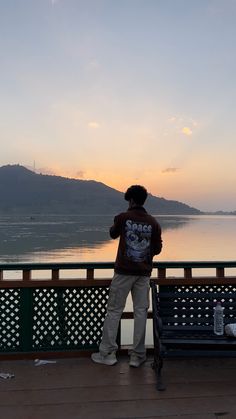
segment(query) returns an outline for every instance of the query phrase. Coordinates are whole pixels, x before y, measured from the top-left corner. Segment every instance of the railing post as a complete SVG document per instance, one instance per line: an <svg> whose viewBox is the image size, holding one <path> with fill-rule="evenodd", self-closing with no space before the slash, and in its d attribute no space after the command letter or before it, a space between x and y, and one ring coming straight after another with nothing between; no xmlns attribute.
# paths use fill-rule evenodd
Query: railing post
<svg viewBox="0 0 236 419"><path fill-rule="evenodd" d="M116 342L118 346L119 350L121 346L121 320L120 320L118 329L117 334Z"/></svg>
<svg viewBox="0 0 236 419"><path fill-rule="evenodd" d="M33 328L33 289L29 288L21 288L20 291L19 314L19 323L20 329L19 333L20 337L20 352L27 352L32 351Z"/></svg>
<svg viewBox="0 0 236 419"><path fill-rule="evenodd" d="M184 268L184 278L187 279L191 279L192 277L192 268Z"/></svg>
<svg viewBox="0 0 236 419"><path fill-rule="evenodd" d="M94 279L94 269L92 268L88 268L87 270L87 274L86 278L89 280Z"/></svg>
<svg viewBox="0 0 236 419"><path fill-rule="evenodd" d="M216 276L217 278L221 278L225 276L224 272L224 268L222 267L217 267L216 270Z"/></svg>
<svg viewBox="0 0 236 419"><path fill-rule="evenodd" d="M31 279L31 270L29 270L23 269L23 281L30 281Z"/></svg>
<svg viewBox="0 0 236 419"><path fill-rule="evenodd" d="M65 302L64 295L65 297L65 292L64 288L61 288L57 289L57 307L59 326L59 332L60 338L58 343L60 347L63 347L66 341L66 319Z"/></svg>
<svg viewBox="0 0 236 419"><path fill-rule="evenodd" d="M52 280L54 281L59 280L59 269L52 269Z"/></svg>
<svg viewBox="0 0 236 419"><path fill-rule="evenodd" d="M158 268L158 279L166 279L166 268Z"/></svg>

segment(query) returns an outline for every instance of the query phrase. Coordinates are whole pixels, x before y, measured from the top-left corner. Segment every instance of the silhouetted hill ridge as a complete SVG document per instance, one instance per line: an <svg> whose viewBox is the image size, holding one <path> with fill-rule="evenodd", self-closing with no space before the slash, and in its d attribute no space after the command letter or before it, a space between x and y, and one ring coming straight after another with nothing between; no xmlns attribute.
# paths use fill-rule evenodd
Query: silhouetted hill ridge
<svg viewBox="0 0 236 419"><path fill-rule="evenodd" d="M57 176L38 174L20 165L8 165L0 167L0 211L6 213L50 213L103 214L112 215L127 208L127 204L123 198L123 193L104 184L93 180L81 180L66 178ZM183 203L176 201L149 195L145 208L154 214L201 214L199 210L191 207Z"/></svg>

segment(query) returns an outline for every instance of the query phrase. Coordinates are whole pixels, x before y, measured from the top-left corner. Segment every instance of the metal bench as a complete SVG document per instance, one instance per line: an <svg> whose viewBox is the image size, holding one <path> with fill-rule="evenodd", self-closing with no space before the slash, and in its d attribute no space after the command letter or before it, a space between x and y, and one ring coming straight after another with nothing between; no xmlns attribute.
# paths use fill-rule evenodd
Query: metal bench
<svg viewBox="0 0 236 419"><path fill-rule="evenodd" d="M162 378L163 357L184 356L190 356L194 357L205 356L213 357L228 356L232 357L236 355L236 338L229 337L225 335L221 336L215 335L213 330L214 322L213 314L216 301L220 301L224 309L224 324L236 323L236 277L212 278L203 278L163 278L156 281L151 281L153 313L154 360L153 365L157 378L157 387L159 391L165 389Z"/></svg>

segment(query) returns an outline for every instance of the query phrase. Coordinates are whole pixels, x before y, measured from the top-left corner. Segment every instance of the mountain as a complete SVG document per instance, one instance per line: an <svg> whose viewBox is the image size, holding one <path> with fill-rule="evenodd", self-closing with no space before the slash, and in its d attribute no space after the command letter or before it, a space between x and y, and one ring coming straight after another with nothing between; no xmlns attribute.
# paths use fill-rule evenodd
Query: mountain
<svg viewBox="0 0 236 419"><path fill-rule="evenodd" d="M37 213L60 214L101 214L112 215L124 210L127 208L127 204L124 200L123 193L116 190L102 183L91 180L78 180L55 176L38 174L20 165L8 165L0 167L0 212L5 214L14 213L28 213L33 214ZM168 200L150 195L145 206L147 210L154 214L201 214L199 210L177 201Z"/></svg>

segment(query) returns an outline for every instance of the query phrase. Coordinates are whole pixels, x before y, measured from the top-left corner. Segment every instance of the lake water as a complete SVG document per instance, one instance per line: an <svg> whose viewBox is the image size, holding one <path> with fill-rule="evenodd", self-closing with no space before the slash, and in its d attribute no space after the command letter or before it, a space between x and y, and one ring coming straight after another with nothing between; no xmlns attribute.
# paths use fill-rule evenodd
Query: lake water
<svg viewBox="0 0 236 419"><path fill-rule="evenodd" d="M115 261L118 241L109 239L109 228L113 221L113 216L77 216L39 215L34 217L26 216L0 216L0 262L69 262L102 261ZM171 261L182 260L236 260L236 216L159 216L157 218L161 225L163 233L163 251L155 260Z"/></svg>
<svg viewBox="0 0 236 419"><path fill-rule="evenodd" d="M21 262L78 262L111 261L115 260L118 241L109 239L109 228L113 221L113 216L75 216L41 215L33 217L26 215L24 216L0 216L0 263ZM236 260L236 216L162 216L157 218L161 225L163 233L163 252L154 260L167 261L205 261ZM131 344L132 338L132 321L127 321L122 329L122 335L121 340L123 344ZM152 328L151 321L148 321L146 343L152 345ZM126 310L132 310L132 305L130 299L127 299ZM104 273L111 277L112 273Z"/></svg>

